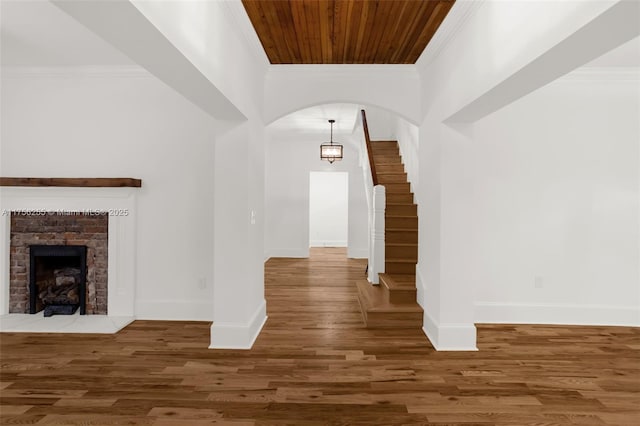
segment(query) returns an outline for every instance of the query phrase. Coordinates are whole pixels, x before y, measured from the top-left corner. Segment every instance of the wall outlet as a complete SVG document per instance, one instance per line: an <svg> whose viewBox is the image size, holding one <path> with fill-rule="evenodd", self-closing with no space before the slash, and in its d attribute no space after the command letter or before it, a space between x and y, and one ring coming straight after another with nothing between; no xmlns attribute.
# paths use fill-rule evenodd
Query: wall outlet
<svg viewBox="0 0 640 426"><path fill-rule="evenodd" d="M250 223L251 225L255 225L256 221L256 214L254 210L251 210L250 217Z"/></svg>
<svg viewBox="0 0 640 426"><path fill-rule="evenodd" d="M543 278L540 276L535 276L534 279L534 288L539 289L543 288L544 287Z"/></svg>

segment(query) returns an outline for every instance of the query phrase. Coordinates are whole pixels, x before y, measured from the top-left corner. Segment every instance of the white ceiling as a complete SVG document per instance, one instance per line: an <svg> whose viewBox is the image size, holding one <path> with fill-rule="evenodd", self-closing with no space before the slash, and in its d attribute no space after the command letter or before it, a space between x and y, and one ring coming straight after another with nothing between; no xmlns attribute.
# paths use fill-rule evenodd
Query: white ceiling
<svg viewBox="0 0 640 426"><path fill-rule="evenodd" d="M343 103L336 103L334 104L325 104L300 110L286 116L276 121L268 127L274 131L309 133L325 133L329 141L330 128L329 119L335 119L334 129L334 133L347 134L351 134L354 128L361 107L357 104Z"/></svg>
<svg viewBox="0 0 640 426"><path fill-rule="evenodd" d="M31 66L54 67L81 66L130 66L134 64L130 59L47 0L0 0L0 28L1 66Z"/></svg>

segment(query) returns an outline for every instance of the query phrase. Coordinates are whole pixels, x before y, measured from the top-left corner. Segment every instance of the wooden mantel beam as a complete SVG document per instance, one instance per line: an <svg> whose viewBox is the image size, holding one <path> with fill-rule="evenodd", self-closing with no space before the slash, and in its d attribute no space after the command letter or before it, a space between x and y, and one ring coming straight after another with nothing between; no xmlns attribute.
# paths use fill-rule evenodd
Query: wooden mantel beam
<svg viewBox="0 0 640 426"><path fill-rule="evenodd" d="M24 177L0 177L0 186L31 187L129 187L140 188L142 185L142 179L126 178L46 178Z"/></svg>

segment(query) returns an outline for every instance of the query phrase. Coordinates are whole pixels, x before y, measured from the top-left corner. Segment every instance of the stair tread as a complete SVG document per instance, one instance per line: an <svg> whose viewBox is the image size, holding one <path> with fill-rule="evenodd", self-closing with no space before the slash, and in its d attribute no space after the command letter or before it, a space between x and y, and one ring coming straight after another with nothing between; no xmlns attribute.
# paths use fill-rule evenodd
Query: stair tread
<svg viewBox="0 0 640 426"><path fill-rule="evenodd" d="M380 273L379 275L381 280L383 280L389 287L400 288L406 287L410 287L415 289L416 279L416 275L392 274Z"/></svg>
<svg viewBox="0 0 640 426"><path fill-rule="evenodd" d="M417 263L418 245L417 206L400 152L397 141L385 141L379 144L373 143L373 159L378 169L379 182L385 186L387 195L385 216L387 237L385 244L387 257L385 261L387 272L379 274L380 286L374 286L366 281L357 281L358 297L367 327L381 328L416 327L422 323L422 309L416 302L417 289L416 284L415 267Z"/></svg>
<svg viewBox="0 0 640 426"><path fill-rule="evenodd" d="M361 280L356 283L358 289L358 293L364 308L368 312L393 312L416 313L422 313L422 309L416 302L398 303L392 303L384 301L384 290L379 286L375 286L370 284L366 281Z"/></svg>

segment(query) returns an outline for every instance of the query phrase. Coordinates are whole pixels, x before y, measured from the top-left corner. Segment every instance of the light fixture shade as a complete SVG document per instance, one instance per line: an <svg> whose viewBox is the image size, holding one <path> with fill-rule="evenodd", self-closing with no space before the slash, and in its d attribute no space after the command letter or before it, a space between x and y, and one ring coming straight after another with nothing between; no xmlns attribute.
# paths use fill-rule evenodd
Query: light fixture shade
<svg viewBox="0 0 640 426"><path fill-rule="evenodd" d="M320 156L321 160L327 160L331 164L336 160L340 161L343 157L343 145L339 144L334 144L333 139L333 125L335 122L335 120L331 119L327 121L330 123L331 131L330 142L325 143L321 144L320 149Z"/></svg>
<svg viewBox="0 0 640 426"><path fill-rule="evenodd" d="M333 163L335 161L339 161L343 159L343 145L339 144L327 143L323 143L320 147L320 156L321 160L326 160L330 162L328 163Z"/></svg>

